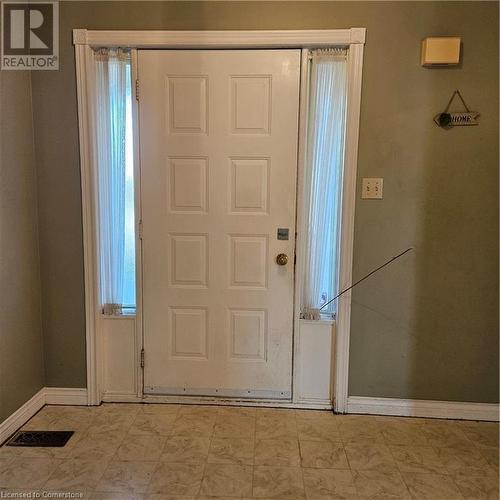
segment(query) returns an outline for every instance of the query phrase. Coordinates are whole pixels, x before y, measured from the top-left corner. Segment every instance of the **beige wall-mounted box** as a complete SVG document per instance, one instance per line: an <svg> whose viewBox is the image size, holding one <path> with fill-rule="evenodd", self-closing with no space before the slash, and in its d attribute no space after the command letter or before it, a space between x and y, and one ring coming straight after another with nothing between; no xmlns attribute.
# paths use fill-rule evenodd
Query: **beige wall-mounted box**
<svg viewBox="0 0 500 500"><path fill-rule="evenodd" d="M422 66L445 65L450 65L459 64L460 58L460 49L461 37L427 37L422 42L421 62Z"/></svg>

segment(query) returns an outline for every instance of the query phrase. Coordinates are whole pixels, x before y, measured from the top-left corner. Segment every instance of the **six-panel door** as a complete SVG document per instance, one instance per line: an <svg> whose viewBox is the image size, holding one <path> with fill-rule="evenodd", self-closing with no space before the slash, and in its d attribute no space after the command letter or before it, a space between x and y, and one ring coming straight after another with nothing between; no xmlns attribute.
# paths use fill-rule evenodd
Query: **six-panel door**
<svg viewBox="0 0 500 500"><path fill-rule="evenodd" d="M290 398L291 388L295 218L300 50L214 50L166 51L140 50L138 58L143 242L144 344L145 354L144 393L242 396L264 398ZM288 264L280 267L275 260L278 253L288 254ZM288 229L289 240L277 239L278 228Z"/></svg>

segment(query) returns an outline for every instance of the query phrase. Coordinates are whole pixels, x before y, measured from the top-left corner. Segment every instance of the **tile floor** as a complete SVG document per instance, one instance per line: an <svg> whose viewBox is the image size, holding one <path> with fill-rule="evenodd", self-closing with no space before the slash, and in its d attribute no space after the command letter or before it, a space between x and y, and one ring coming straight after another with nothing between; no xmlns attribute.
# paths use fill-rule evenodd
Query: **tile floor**
<svg viewBox="0 0 500 500"><path fill-rule="evenodd" d="M99 407L46 406L26 424L25 429L52 430L76 430L75 434L64 448L20 448L4 446L0 448L0 498L23 498L20 494L32 491L72 493L72 498L89 498L95 500L157 500L219 497L307 499L366 498L388 499L405 498L441 500L448 499L498 499L499 447L498 423L367 416L339 415L320 411L146 404L105 404Z"/></svg>

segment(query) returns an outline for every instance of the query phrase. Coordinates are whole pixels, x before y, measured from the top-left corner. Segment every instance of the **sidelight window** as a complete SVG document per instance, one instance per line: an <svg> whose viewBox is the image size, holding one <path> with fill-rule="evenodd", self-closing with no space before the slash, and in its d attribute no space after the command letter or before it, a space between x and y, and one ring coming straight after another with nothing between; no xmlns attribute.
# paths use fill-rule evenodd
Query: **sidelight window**
<svg viewBox="0 0 500 500"><path fill-rule="evenodd" d="M131 58L130 51L120 49L99 49L94 54L95 62L96 144L98 199L97 221L98 225L98 243L100 298L103 313L107 315L134 314L136 309L134 185L132 117Z"/></svg>
<svg viewBox="0 0 500 500"><path fill-rule="evenodd" d="M312 309L320 309L322 313L333 315L337 312L335 302L321 309L338 292L338 285L340 228L342 180L346 115L347 51L343 49L312 50L309 79L309 104L307 150L305 172L305 214L306 227L305 264L302 295L302 312L304 317Z"/></svg>

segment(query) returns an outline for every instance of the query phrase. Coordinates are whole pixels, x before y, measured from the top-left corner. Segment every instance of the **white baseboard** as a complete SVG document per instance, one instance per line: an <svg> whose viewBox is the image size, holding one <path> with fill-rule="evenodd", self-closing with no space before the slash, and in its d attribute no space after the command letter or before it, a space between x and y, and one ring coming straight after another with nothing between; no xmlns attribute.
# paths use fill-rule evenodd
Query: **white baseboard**
<svg viewBox="0 0 500 500"><path fill-rule="evenodd" d="M45 405L45 400L44 387L29 400L0 424L0 445L18 429L22 426Z"/></svg>
<svg viewBox="0 0 500 500"><path fill-rule="evenodd" d="M333 402L327 399L311 398L299 398L293 401L294 405L298 408L305 409L328 410L333 410Z"/></svg>
<svg viewBox="0 0 500 500"><path fill-rule="evenodd" d="M495 404L402 399L392 398L378 398L351 396L348 400L348 413L418 417L458 419L492 421L499 421L499 405ZM79 388L61 388L45 387L40 390L28 401L0 424L0 444L21 427L46 404L57 405L87 405L87 390ZM108 395L107 400L138 402L176 402L210 404L210 402L196 397L194 401L188 401L184 398L170 397L148 396L145 400L132 396L127 397L123 395L119 398ZM304 403L279 402L271 405L293 408L311 408L321 406ZM224 403L257 406L268 406L270 403L254 402L231 402Z"/></svg>
<svg viewBox="0 0 500 500"><path fill-rule="evenodd" d="M439 418L473 420L494 421L499 421L499 411L500 407L498 404L442 401L404 399L390 398L378 398L354 396L349 396L347 404L347 413L352 413L417 417Z"/></svg>
<svg viewBox="0 0 500 500"><path fill-rule="evenodd" d="M83 388L68 388L48 387L44 387L45 397L45 404L54 405L88 405L87 394L87 389Z"/></svg>
<svg viewBox="0 0 500 500"><path fill-rule="evenodd" d="M0 444L1 444L38 412L45 404L66 405L87 405L87 389L75 388L61 388L45 387L41 389L31 398L10 416L0 423Z"/></svg>

